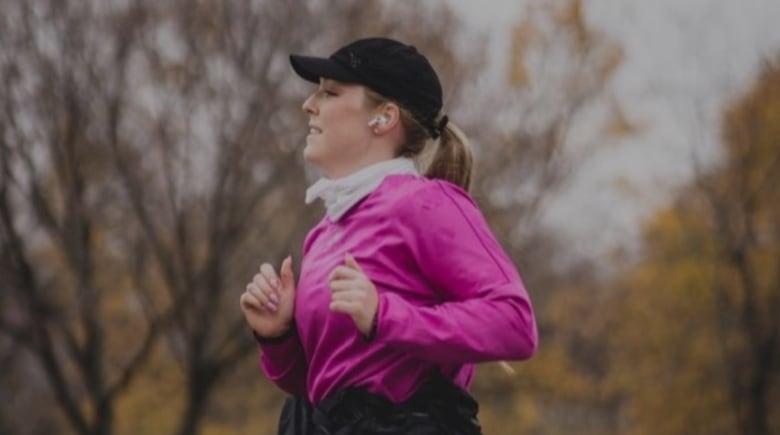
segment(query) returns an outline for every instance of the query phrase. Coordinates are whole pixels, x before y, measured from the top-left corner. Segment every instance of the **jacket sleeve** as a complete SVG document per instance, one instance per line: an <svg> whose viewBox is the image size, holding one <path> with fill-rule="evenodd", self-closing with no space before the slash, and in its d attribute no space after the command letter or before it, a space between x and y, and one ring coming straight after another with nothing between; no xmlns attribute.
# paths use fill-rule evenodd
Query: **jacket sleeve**
<svg viewBox="0 0 780 435"><path fill-rule="evenodd" d="M282 390L293 395L307 395L307 388L308 364L295 321L293 321L293 328L281 337L270 339L261 338L255 333L255 337L261 348L261 367L267 378L273 382ZM323 222L313 228L305 238L302 252L303 256L307 254L316 236L321 230Z"/></svg>
<svg viewBox="0 0 780 435"><path fill-rule="evenodd" d="M282 337L274 339L265 339L255 336L261 348L261 367L267 378L273 382L282 390L293 395L305 395L307 391L306 382L308 366L305 354L297 330L294 328Z"/></svg>
<svg viewBox="0 0 780 435"><path fill-rule="evenodd" d="M441 295L442 303L430 306L418 306L391 292L380 293L375 340L429 361L448 364L458 364L507 359L512 360L528 359L535 353L538 343L537 327L531 302L519 274L507 255L493 235L474 201L464 191L446 182L431 181L424 191L407 201L399 212L399 228L421 273Z"/></svg>

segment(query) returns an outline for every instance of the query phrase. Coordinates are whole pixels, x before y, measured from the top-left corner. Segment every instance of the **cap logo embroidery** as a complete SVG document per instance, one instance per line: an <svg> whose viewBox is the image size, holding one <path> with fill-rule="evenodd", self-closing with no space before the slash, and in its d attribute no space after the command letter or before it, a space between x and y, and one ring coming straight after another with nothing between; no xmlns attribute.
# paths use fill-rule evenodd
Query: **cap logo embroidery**
<svg viewBox="0 0 780 435"><path fill-rule="evenodd" d="M352 69L357 69L358 67L361 63L361 59L354 54L353 52L349 52L350 61L350 65Z"/></svg>

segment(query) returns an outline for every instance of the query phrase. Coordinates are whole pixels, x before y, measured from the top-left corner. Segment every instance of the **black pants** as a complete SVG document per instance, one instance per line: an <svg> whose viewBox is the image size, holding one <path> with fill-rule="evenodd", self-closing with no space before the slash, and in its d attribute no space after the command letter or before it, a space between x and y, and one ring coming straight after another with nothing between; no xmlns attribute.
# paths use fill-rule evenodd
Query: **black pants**
<svg viewBox="0 0 780 435"><path fill-rule="evenodd" d="M467 392L439 375L422 385L410 399L399 404L395 404L384 398L367 392L361 389L348 389L340 391L328 397L317 407L313 407L305 397L289 397L283 407L279 424L279 435L481 435L481 429L477 419L478 406L475 400Z"/></svg>

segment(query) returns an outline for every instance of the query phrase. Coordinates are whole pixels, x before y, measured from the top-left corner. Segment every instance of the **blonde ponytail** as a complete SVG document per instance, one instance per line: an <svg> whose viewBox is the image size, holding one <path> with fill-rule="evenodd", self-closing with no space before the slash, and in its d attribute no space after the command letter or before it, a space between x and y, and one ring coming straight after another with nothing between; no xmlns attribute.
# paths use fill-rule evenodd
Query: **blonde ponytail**
<svg viewBox="0 0 780 435"><path fill-rule="evenodd" d="M434 129L432 125L425 126L407 109L399 105L401 122L404 128L405 136L405 142L397 149L397 156L407 157L417 159L419 163L425 166L424 173L426 177L446 180L460 187L466 191L470 190L473 168L473 158L469 141L463 132L444 115L440 113L435 119L435 124L444 126ZM375 108L382 104L391 101L374 91L365 87L366 107ZM432 146L433 141L437 142L436 149L429 152L428 148ZM430 139L438 134L438 140Z"/></svg>
<svg viewBox="0 0 780 435"><path fill-rule="evenodd" d="M473 166L473 158L469 141L461 129L451 122L448 122L442 130L438 141L438 145L431 161L425 171L425 175L429 178L443 179L457 185L467 191L470 191Z"/></svg>

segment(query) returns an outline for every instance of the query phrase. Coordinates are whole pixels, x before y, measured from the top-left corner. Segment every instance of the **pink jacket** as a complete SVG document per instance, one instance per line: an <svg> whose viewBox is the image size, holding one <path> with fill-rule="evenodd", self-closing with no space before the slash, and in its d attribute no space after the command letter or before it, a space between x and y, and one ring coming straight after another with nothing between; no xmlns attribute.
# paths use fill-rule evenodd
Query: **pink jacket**
<svg viewBox="0 0 780 435"><path fill-rule="evenodd" d="M305 394L315 404L336 390L352 386L362 386L395 402L407 399L430 373L439 371L464 388L469 388L475 363L502 359L519 360L530 358L537 348L537 331L532 305L518 272L493 235L473 200L466 192L449 183L413 175L388 175L377 189L355 206L336 223L325 217L306 237L296 295L295 316L297 333L279 343L262 345L261 365L268 378L290 394ZM351 253L377 288L379 295L376 336L369 342L358 330L349 316L329 311L330 295L327 280L332 270L343 263L347 252Z"/></svg>

